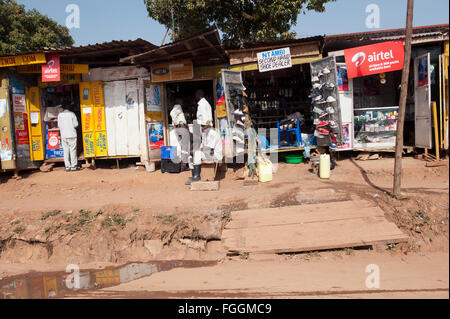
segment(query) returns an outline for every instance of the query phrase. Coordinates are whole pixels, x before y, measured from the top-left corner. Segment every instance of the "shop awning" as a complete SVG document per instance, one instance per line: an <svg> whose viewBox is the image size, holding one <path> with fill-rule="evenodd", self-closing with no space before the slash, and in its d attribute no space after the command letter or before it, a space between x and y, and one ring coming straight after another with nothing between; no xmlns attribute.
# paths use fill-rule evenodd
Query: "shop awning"
<svg viewBox="0 0 450 319"><path fill-rule="evenodd" d="M113 41L82 46L76 46L60 48L47 48L37 51L31 51L7 54L1 55L7 60L6 58L10 58L24 56L28 57L39 54L58 54L61 59L61 63L68 64L89 64L90 66L109 65L118 65L120 58L126 57L130 55L145 52L157 48L157 46L145 40L138 38L140 39L125 41ZM34 63L25 63L29 65Z"/></svg>
<svg viewBox="0 0 450 319"><path fill-rule="evenodd" d="M200 34L159 47L143 53L123 58L119 61L123 63L129 63L141 65L148 65L161 62L180 60L191 60L195 66L201 66L225 64L228 60L225 52L222 46L219 33L216 27L211 27Z"/></svg>

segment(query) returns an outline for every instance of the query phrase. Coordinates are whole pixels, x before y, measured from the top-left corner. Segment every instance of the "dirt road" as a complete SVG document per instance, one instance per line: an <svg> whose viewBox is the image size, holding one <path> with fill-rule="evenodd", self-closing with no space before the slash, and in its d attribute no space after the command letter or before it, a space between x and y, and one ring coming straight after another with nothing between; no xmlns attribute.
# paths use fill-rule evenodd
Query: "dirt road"
<svg viewBox="0 0 450 319"><path fill-rule="evenodd" d="M387 253L359 251L347 256L344 252L324 253L313 256L304 255L300 258L264 256L256 260L227 260L215 266L189 269L181 268L159 273L124 284L75 296L77 297L102 298L106 297L111 298L449 298L449 264L448 255L444 253L416 254L401 257ZM366 272L369 265L379 266L379 288L366 287L366 281L371 272Z"/></svg>
<svg viewBox="0 0 450 319"><path fill-rule="evenodd" d="M193 269L176 269L118 286L89 293L88 297L115 296L153 297L204 296L255 297L287 297L291 298L314 297L370 298L387 297L448 297L449 167L425 167L425 162L406 157L403 164L403 196L399 198L391 197L393 158L372 161L340 160L329 180L321 180L309 171L310 166L306 164L294 165L280 164L272 182L248 186L235 179L233 169L229 168L226 177L221 179L221 192L192 192L183 184L190 172L175 175L145 172L132 166L120 170L104 168L67 173L60 167L49 173L35 172L23 174L23 179L15 180L6 175L1 176L0 195L0 278L32 271L64 271L66 264L76 263L82 268L99 268L107 266L155 260L217 260L221 263L213 267ZM311 253L289 256L273 256L265 260L255 260L256 256L250 256L248 260L228 259L220 241L220 229L227 221L230 211L356 199L364 199L380 207L388 220L395 223L410 239L408 243L385 247L369 252L354 251L347 256L346 251ZM376 293L364 287L367 264L380 264L381 285Z"/></svg>

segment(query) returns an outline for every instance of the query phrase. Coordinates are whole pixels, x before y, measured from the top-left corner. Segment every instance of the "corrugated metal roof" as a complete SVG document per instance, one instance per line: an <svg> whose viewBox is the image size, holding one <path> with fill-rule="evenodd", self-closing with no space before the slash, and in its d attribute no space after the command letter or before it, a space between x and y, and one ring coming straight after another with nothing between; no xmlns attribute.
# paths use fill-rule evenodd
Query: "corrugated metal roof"
<svg viewBox="0 0 450 319"><path fill-rule="evenodd" d="M147 64L166 61L188 59L192 60L195 65L211 65L225 63L227 62L227 57L222 45L217 28L214 26L207 29L203 32L188 38L176 41L153 49L146 52L126 57L120 60L122 63Z"/></svg>
<svg viewBox="0 0 450 319"><path fill-rule="evenodd" d="M428 33L413 34L412 38L414 39L425 38L433 38L437 37L437 38L445 36L445 33L439 32L426 32ZM406 36L402 35L392 35L394 36L389 36L377 37L378 40L387 40L385 41L392 40L397 40L402 39Z"/></svg>
<svg viewBox="0 0 450 319"><path fill-rule="evenodd" d="M318 36L309 37L294 39L278 40L244 44L240 46L230 46L225 48L226 50L230 52L235 51L240 51L248 49L252 49L264 47L270 47L277 46L290 45L311 42L318 41L322 43L324 38L325 37L320 35Z"/></svg>
<svg viewBox="0 0 450 319"><path fill-rule="evenodd" d="M7 54L4 56L9 56L22 54L41 53L57 53L64 57L71 57L83 55L100 56L108 55L108 53L114 54L118 53L131 54L128 52L135 50L135 53L147 51L152 49L157 48L157 46L145 40L138 38L139 39L126 41L122 40L118 41L113 41L83 46L76 46L60 48L45 48L41 50L29 51Z"/></svg>
<svg viewBox="0 0 450 319"><path fill-rule="evenodd" d="M382 41L401 40L405 38L405 29L393 29L389 30L381 30L366 32L353 33L333 35L325 35L325 51L335 51L358 46L376 43ZM415 27L413 29L413 44L444 41L449 39L449 24L442 24L440 25L434 25Z"/></svg>
<svg viewBox="0 0 450 319"><path fill-rule="evenodd" d="M353 33L340 34L332 35L325 35L325 40L328 41L335 39L341 38L368 37L372 37L392 35L401 35L405 33L405 28L400 28L398 29L378 30L372 31ZM413 34L423 34L429 32L447 32L448 34L449 28L449 24L441 24L437 25L432 25L413 27Z"/></svg>

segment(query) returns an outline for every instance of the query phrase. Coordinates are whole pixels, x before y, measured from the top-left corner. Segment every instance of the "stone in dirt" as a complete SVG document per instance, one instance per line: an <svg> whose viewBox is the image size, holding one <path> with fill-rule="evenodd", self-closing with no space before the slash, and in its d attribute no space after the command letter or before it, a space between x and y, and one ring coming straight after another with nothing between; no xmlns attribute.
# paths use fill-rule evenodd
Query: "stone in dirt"
<svg viewBox="0 0 450 319"><path fill-rule="evenodd" d="M359 154L356 158L356 160L360 160L364 161L369 159L370 155L369 153L363 153Z"/></svg>
<svg viewBox="0 0 450 319"><path fill-rule="evenodd" d="M206 242L205 240L201 240L195 241L187 238L183 238L178 240L180 241L180 242L188 247L193 249L200 250L204 251L206 248Z"/></svg>
<svg viewBox="0 0 450 319"><path fill-rule="evenodd" d="M40 171L43 172L51 172L53 169L54 164L52 163L50 164L45 164L40 167Z"/></svg>
<svg viewBox="0 0 450 319"><path fill-rule="evenodd" d="M201 237L207 240L220 240L222 235L223 226L223 222L221 212L219 211L213 211L208 218L209 220L204 222L199 225L198 226L199 233Z"/></svg>
<svg viewBox="0 0 450 319"><path fill-rule="evenodd" d="M240 179L244 179L249 176L249 171L247 167L244 167L239 169L234 173L235 175L235 179L239 180Z"/></svg>
<svg viewBox="0 0 450 319"><path fill-rule="evenodd" d="M81 165L83 169L93 168L93 165L89 163L86 163Z"/></svg>

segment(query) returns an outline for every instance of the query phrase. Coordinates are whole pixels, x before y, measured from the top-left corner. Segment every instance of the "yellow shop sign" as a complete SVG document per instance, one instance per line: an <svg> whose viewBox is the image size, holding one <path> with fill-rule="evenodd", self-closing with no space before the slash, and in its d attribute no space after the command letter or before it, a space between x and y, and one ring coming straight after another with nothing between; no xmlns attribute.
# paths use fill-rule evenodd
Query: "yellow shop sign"
<svg viewBox="0 0 450 319"><path fill-rule="evenodd" d="M85 74L89 73L89 65L85 64L61 64L61 73L64 74ZM23 74L41 74L42 70L42 66L40 65L26 65L24 66L18 66L17 68L17 72Z"/></svg>
<svg viewBox="0 0 450 319"><path fill-rule="evenodd" d="M38 78L38 86L41 87L45 87L63 85L77 84L82 81L81 80L81 74L61 74L61 81L57 82L42 82L42 78Z"/></svg>
<svg viewBox="0 0 450 319"><path fill-rule="evenodd" d="M24 65L39 64L43 64L47 62L46 59L45 54L41 53L37 53L35 54L31 54L14 56L10 56L0 57L0 67L10 67Z"/></svg>
<svg viewBox="0 0 450 319"><path fill-rule="evenodd" d="M180 60L182 61L166 62L151 65L151 70L152 82L156 82L177 81L182 80L193 79L194 73L193 64L191 60Z"/></svg>

